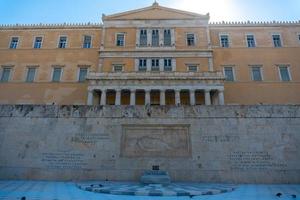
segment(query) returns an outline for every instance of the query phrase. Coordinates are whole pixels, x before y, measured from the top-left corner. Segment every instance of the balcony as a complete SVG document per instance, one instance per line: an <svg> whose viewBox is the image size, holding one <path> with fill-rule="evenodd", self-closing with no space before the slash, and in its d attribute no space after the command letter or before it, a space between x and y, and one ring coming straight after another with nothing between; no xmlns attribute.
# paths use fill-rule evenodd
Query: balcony
<svg viewBox="0 0 300 200"><path fill-rule="evenodd" d="M205 80L209 80L224 81L225 79L223 72L219 71L216 71L212 72L129 72L125 73L121 72L120 73L116 72L106 72L100 73L94 72L90 72L87 77L87 80L200 80L198 81Z"/></svg>

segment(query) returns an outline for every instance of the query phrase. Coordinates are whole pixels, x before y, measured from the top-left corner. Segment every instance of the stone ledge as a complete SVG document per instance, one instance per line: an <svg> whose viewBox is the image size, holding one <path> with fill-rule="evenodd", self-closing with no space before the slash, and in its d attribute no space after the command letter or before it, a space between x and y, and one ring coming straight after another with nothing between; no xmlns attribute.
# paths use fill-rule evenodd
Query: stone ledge
<svg viewBox="0 0 300 200"><path fill-rule="evenodd" d="M74 118L166 118L164 117L173 118L250 118L300 118L300 105L264 105L238 106L158 106L88 106L84 105L80 106L74 105L10 105L0 105L0 117L14 117L37 118L43 117L48 118L67 118L65 117Z"/></svg>

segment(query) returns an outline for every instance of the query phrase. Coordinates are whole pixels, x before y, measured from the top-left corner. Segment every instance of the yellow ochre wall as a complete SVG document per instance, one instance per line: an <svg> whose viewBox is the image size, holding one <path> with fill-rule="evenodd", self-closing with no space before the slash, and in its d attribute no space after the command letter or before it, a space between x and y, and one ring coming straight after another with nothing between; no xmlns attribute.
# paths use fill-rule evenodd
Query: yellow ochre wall
<svg viewBox="0 0 300 200"><path fill-rule="evenodd" d="M92 28L77 29L61 28L59 29L32 29L26 30L22 29L14 30L0 30L0 66L13 66L11 80L6 83L0 83L0 103L5 104L86 104L87 90L87 83L78 83L78 70L80 65L89 66L89 71L96 71L98 67L99 57L98 51L100 47L101 32L100 28ZM62 66L63 70L60 83L51 83L52 70L55 65ZM31 83L25 83L26 75L28 66L37 66L35 82ZM92 48L83 50L82 45L84 35L92 35ZM63 35L68 36L67 49L62 49L57 48L59 37ZM17 49L8 49L11 36L19 36L19 44ZM34 36L43 36L43 43L41 49L33 49Z"/></svg>
<svg viewBox="0 0 300 200"><path fill-rule="evenodd" d="M300 33L300 25L296 26L252 27L211 27L210 29L212 44L214 52L214 64L215 70L222 71L224 66L229 65L234 67L236 80L233 82L225 82L225 100L227 104L300 104L300 98L300 42L298 38ZM281 82L278 67L279 64L289 65L292 80L288 82ZM261 65L263 80L259 82L251 80L251 65ZM230 44L230 48L219 48L219 33L225 33L229 35ZM250 33L255 35L256 44L256 48L246 48L246 34ZM273 48L272 34L279 33L281 36L283 47L277 48Z"/></svg>
<svg viewBox="0 0 300 200"><path fill-rule="evenodd" d="M102 33L102 27L92 27L72 28L68 27L43 29L37 28L14 28L0 29L0 66L13 65L12 79L7 83L0 83L0 104L6 104L82 104L86 104L87 92L87 83L77 83L78 65L89 65L89 71L99 71L99 55ZM227 65L234 66L236 78L235 82L225 82L225 104L300 104L300 42L297 37L300 32L300 24L295 25L253 26L233 26L210 25L209 29L213 54L214 71L223 71L223 67ZM175 28L175 52L209 50L206 28L182 28ZM139 51L136 47L136 28L106 28L104 43L105 50L118 51ZM200 71L208 71L208 58L195 57L191 58L177 57L176 62L176 70L182 72L187 70L186 64L199 64ZM113 63L124 63L124 72L131 72L135 70L134 58L103 58L103 72L111 72ZM278 64L286 64L290 66L292 80L288 82L283 82L279 80ZM263 66L263 81L257 82L251 80L250 66L258 64ZM63 69L62 81L58 83L51 83L52 69L54 65L62 65ZM32 83L25 83L27 66L38 65L36 81ZM230 48L219 48L219 33L228 33L230 40ZM272 41L272 33L281 33L283 47L274 49ZM255 35L257 48L246 48L246 33L251 33ZM125 47L116 47L115 40L117 32L125 32ZM186 44L186 33L196 33L196 46L190 48ZM58 39L61 35L68 35L68 44L66 49L57 49ZM92 49L82 49L83 35L92 35ZM39 49L32 49L34 36L43 36L43 47ZM20 36L19 48L15 49L8 48L12 36ZM203 102L201 95L199 102Z"/></svg>

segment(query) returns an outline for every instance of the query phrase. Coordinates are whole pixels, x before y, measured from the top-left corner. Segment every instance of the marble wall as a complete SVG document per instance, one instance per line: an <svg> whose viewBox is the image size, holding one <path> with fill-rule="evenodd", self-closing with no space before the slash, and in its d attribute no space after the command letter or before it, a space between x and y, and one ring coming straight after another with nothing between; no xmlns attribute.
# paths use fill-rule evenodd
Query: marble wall
<svg viewBox="0 0 300 200"><path fill-rule="evenodd" d="M159 165L160 169L168 171L173 181L223 182L240 183L300 183L300 106L169 106L49 106L27 105L0 105L0 179L28 179L63 180L138 180L143 171L151 169L153 165Z"/></svg>

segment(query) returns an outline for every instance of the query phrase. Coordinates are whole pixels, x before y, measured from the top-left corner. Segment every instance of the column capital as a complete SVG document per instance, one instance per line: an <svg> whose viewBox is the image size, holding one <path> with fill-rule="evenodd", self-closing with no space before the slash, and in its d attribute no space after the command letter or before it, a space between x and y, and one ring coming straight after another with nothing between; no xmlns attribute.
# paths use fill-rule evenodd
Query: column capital
<svg viewBox="0 0 300 200"><path fill-rule="evenodd" d="M224 89L218 89L218 92L224 92Z"/></svg>
<svg viewBox="0 0 300 200"><path fill-rule="evenodd" d="M151 92L151 89L144 89L144 90L146 93Z"/></svg>
<svg viewBox="0 0 300 200"><path fill-rule="evenodd" d="M131 93L132 92L136 92L136 89L129 89Z"/></svg>
<svg viewBox="0 0 300 200"><path fill-rule="evenodd" d="M117 91L115 92L121 92L121 89L118 88L113 90Z"/></svg>
<svg viewBox="0 0 300 200"><path fill-rule="evenodd" d="M207 93L208 93L212 90L210 89L206 89L204 90L206 94Z"/></svg>
<svg viewBox="0 0 300 200"><path fill-rule="evenodd" d="M180 92L182 90L180 89L174 89L175 92Z"/></svg>

